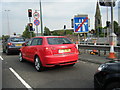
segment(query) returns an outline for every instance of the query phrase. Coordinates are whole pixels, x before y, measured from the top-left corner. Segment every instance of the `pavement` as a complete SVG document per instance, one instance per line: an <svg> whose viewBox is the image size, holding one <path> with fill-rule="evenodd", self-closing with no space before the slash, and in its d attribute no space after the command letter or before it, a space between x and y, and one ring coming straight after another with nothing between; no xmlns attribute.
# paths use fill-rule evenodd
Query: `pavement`
<svg viewBox="0 0 120 90"><path fill-rule="evenodd" d="M105 56L92 55L88 54L80 54L79 56L79 60L83 61L97 64L101 64L111 61L110 59L109 59Z"/></svg>
<svg viewBox="0 0 120 90"><path fill-rule="evenodd" d="M100 56L96 55L92 55L88 52L90 51L84 52L85 51L80 51L79 58L79 60L92 63L98 64L102 64L110 61L114 59L109 59L108 56L109 54L108 51L106 55L105 56L102 52ZM115 59L113 60L117 60L119 59ZM117 57L117 54L116 55Z"/></svg>

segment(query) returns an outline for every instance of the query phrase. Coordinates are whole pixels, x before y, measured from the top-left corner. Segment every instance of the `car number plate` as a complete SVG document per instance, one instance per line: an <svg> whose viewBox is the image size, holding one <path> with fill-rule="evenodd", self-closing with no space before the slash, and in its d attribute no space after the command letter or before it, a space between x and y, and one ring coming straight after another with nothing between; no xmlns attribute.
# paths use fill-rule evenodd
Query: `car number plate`
<svg viewBox="0 0 120 90"><path fill-rule="evenodd" d="M16 44L16 46L22 46L22 44Z"/></svg>
<svg viewBox="0 0 120 90"><path fill-rule="evenodd" d="M71 52L70 51L72 50L70 49L59 49L59 53Z"/></svg>

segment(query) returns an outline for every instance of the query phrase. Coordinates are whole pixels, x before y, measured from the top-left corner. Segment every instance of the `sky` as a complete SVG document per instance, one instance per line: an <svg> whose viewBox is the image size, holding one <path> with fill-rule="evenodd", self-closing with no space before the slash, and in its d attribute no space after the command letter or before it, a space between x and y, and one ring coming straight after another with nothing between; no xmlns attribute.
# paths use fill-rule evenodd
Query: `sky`
<svg viewBox="0 0 120 90"><path fill-rule="evenodd" d="M61 0L41 0L42 6L43 27L44 29L45 25L47 27L52 31L55 30L59 30L64 28L64 25L66 25L67 29L70 29L71 27L71 19L74 18L74 15L81 14L88 14L88 18L90 18L90 25L89 30L94 29L94 26L96 6L97 0ZM14 32L17 34L22 34L24 31L26 26L29 22L28 15L28 9L32 9L33 14L37 9L39 13L39 9L40 7L39 4L39 0L2 0L0 3L0 30L0 36L2 35L13 34ZM107 16L106 9L107 7L100 6L101 13L102 17L102 25L104 26L107 24L105 24ZM114 20L118 21L118 3L120 0L118 0L116 1L116 5L114 8ZM108 15L109 21L111 18L110 13L110 8L108 8ZM34 17L32 17L32 23L35 21ZM40 32L40 25L38 26L39 30L39 34ZM36 28L35 24L34 27L35 28ZM36 31L35 32L36 34Z"/></svg>

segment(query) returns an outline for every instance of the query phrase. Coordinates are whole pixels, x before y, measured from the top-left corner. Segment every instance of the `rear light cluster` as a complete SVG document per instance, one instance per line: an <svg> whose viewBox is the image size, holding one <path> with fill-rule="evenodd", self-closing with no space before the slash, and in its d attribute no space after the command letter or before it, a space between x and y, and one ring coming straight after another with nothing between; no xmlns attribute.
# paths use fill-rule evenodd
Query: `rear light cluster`
<svg viewBox="0 0 120 90"><path fill-rule="evenodd" d="M12 43L8 43L9 47L10 46L14 45Z"/></svg>
<svg viewBox="0 0 120 90"><path fill-rule="evenodd" d="M74 46L71 50L71 52L79 53L78 52L78 50L75 44Z"/></svg>
<svg viewBox="0 0 120 90"><path fill-rule="evenodd" d="M48 55L58 54L58 49L57 49L54 47L45 47L45 54Z"/></svg>
<svg viewBox="0 0 120 90"><path fill-rule="evenodd" d="M51 49L52 48L48 47L43 48L45 49L45 54L48 55L52 55L53 54Z"/></svg>

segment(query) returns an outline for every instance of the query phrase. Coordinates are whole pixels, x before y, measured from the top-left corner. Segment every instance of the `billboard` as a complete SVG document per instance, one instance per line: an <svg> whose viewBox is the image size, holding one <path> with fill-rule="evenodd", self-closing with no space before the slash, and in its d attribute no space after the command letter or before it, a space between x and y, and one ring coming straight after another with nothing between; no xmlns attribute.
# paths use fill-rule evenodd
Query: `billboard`
<svg viewBox="0 0 120 90"><path fill-rule="evenodd" d="M89 31L88 26L88 15L78 15L74 17L74 32L77 33L87 33Z"/></svg>

